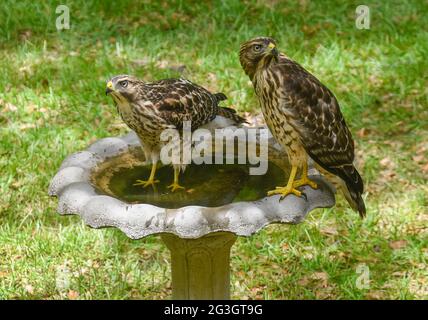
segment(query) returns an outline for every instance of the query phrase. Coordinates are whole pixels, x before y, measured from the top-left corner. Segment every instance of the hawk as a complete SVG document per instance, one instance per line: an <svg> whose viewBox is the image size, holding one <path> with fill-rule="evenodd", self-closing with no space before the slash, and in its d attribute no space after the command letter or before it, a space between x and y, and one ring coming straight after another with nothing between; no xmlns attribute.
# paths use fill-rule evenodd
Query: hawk
<svg viewBox="0 0 428 320"><path fill-rule="evenodd" d="M151 173L148 180L139 180L133 185L151 186L160 181L154 179L161 149L166 142L161 141L160 136L163 130L170 129L182 130L184 121L191 121L191 127L192 131L213 121L219 115L231 121L223 121L223 125L238 124L246 121L232 109L218 106L220 102L228 98L222 93L213 94L204 88L185 79L166 79L151 83L147 83L132 76L126 75L118 75L110 79L107 83L106 94L112 96L122 120L136 133L142 145L146 160L152 163ZM179 171L185 169L184 164L174 165L174 182L167 187L174 191L185 188L179 185Z"/></svg>
<svg viewBox="0 0 428 320"><path fill-rule="evenodd" d="M241 65L252 82L267 124L276 140L286 149L292 169L287 184L268 192L268 195L280 194L282 199L290 193L300 197L302 192L296 189L304 185L308 185L313 188L317 188L316 184L308 178L308 156L315 162L316 168L338 187L342 190L352 208L364 216L366 211L364 202L362 198L363 188L363 180L353 164L354 158L354 143L351 135L334 94L315 77L296 62L278 51L276 42L272 38L264 37L259 37L241 44L239 57ZM300 179L296 179L298 168L302 168Z"/></svg>

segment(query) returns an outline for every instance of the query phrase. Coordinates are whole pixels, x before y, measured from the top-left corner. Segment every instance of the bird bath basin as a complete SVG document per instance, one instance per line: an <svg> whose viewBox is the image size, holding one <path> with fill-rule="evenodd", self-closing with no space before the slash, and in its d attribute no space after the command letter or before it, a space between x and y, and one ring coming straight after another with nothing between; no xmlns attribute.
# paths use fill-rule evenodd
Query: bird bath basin
<svg viewBox="0 0 428 320"><path fill-rule="evenodd" d="M138 146L104 162L95 170L91 176L92 185L97 186L99 191L128 203L145 203L170 209L175 209L186 206L195 205L210 207L216 207L239 201L254 201L263 198L267 192L284 183L286 178L283 170L273 163L269 163L268 170L265 175L249 175L248 166L243 164L213 164L189 165L181 176L180 183L186 187L186 191L172 192L167 188L172 179L172 166L163 166L156 171L156 178L161 181L153 187L144 188L132 185L136 180L149 176L151 167L146 165L140 160L145 158Z"/></svg>
<svg viewBox="0 0 428 320"><path fill-rule="evenodd" d="M144 157L136 135L131 133L121 138L107 138L99 140L83 151L73 154L64 160L58 172L52 180L49 189L49 195L58 197L58 213L63 214L78 214L90 228L117 227L133 240L154 234L159 234L171 253L173 299L228 299L230 295L229 272L230 249L238 236L250 236L270 223L300 223L310 211L316 208L333 206L335 201L333 188L319 176L314 175L310 178L318 183L319 188L314 190L307 186L301 189L307 197L288 196L280 202L280 196L265 197L267 192L287 180L287 156L271 137L268 141L269 160L267 172L263 175L249 175L249 164L189 165L179 181L186 187L185 191L171 192L165 187L171 183L173 170L171 166L160 167L155 175L160 181L155 188L134 186L135 180L147 177L151 168L144 163Z"/></svg>

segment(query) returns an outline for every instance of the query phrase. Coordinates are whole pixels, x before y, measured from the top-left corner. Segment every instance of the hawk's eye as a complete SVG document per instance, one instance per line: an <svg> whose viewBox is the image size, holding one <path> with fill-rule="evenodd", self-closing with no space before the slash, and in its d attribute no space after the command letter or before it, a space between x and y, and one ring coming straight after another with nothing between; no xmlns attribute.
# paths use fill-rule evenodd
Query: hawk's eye
<svg viewBox="0 0 428 320"><path fill-rule="evenodd" d="M122 80L124 81L120 81L119 83L121 87L126 88L128 85L128 81L126 80Z"/></svg>
<svg viewBox="0 0 428 320"><path fill-rule="evenodd" d="M256 52L260 52L262 48L262 46L257 44L253 46L253 50Z"/></svg>

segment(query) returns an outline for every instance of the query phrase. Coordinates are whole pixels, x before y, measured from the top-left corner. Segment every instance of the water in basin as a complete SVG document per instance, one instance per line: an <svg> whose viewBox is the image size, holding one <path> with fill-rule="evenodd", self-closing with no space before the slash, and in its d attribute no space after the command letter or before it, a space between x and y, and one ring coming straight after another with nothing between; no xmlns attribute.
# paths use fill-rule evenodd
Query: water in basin
<svg viewBox="0 0 428 320"><path fill-rule="evenodd" d="M268 170L265 175L249 175L249 165L230 164L216 165L198 165L192 164L187 166L185 172L180 174L180 183L186 189L172 192L166 187L172 183L173 177L173 169L170 165L159 167L156 173L156 179L161 181L154 187L150 186L145 188L133 185L137 179L146 180L150 173L150 165L143 165L138 155L128 153L110 160L103 164L92 176L92 183L100 193L110 195L128 203L142 203L151 204L166 208L177 208L190 205L197 205L215 207L238 201L251 201L258 200L266 196L267 191L274 189L276 186L283 185L286 180L285 172L278 166L269 161Z"/></svg>

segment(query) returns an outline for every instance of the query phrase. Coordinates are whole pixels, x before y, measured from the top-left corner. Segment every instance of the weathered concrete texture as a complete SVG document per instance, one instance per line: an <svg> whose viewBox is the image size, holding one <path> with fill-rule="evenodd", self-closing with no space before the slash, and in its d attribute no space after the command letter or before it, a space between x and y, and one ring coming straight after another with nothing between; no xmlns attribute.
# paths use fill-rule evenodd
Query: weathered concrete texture
<svg viewBox="0 0 428 320"><path fill-rule="evenodd" d="M320 187L316 190L307 186L302 189L307 198L291 195L279 202L280 196L265 197L257 201L247 202L237 202L214 208L198 206L191 206L175 209L167 209L148 204L128 204L110 196L96 194L96 190L91 184L90 179L91 171L107 159L139 144L137 137L133 132L122 138L105 138L94 143L87 150L73 154L65 159L58 172L52 180L49 189L49 194L59 198L58 210L60 214L79 214L88 225L95 228L106 227L117 227L132 239L138 239L152 234L165 233L170 233L185 239L194 239L216 232L222 231L229 232L242 236L249 236L270 223L290 223L295 224L301 222L310 211L316 208L333 206L335 202L333 189L319 176L310 176Z"/></svg>
<svg viewBox="0 0 428 320"><path fill-rule="evenodd" d="M213 233L197 239L183 239L171 234L162 234L162 239L167 246L171 253L172 277L173 290L172 299L189 300L219 300L230 299L230 250L237 237L232 233L219 232Z"/></svg>

